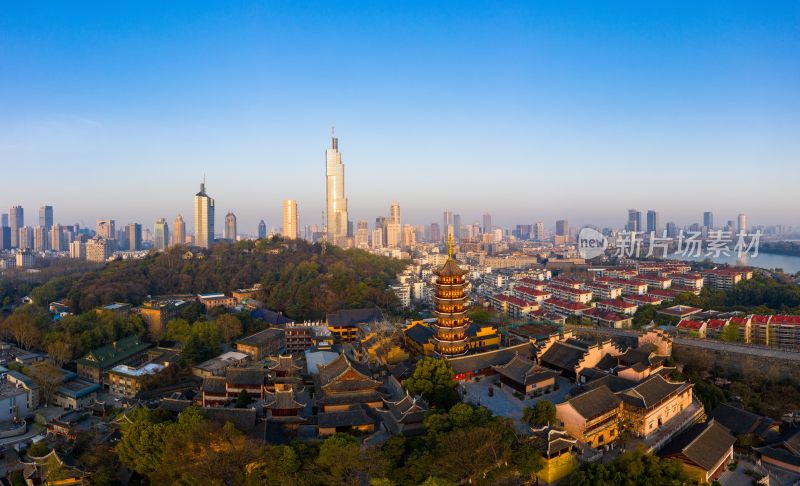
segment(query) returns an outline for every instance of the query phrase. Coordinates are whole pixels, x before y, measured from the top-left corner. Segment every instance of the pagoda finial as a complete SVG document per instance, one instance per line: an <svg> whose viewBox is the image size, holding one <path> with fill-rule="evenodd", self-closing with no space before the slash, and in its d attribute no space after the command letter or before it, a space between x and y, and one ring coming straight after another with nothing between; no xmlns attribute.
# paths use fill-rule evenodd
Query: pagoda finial
<svg viewBox="0 0 800 486"><path fill-rule="evenodd" d="M453 253L454 242L452 233L448 233L448 239L447 243L448 251L448 259L452 259Z"/></svg>

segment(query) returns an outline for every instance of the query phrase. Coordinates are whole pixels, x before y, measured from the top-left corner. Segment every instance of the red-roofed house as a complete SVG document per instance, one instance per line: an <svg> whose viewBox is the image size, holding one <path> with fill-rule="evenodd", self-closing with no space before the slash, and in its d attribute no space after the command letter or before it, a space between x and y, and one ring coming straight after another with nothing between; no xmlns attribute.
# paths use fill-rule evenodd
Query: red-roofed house
<svg viewBox="0 0 800 486"><path fill-rule="evenodd" d="M543 302L543 309L548 312L551 312L566 316L571 315L580 315L585 311L591 309L591 307L582 304L558 299L551 298Z"/></svg>
<svg viewBox="0 0 800 486"><path fill-rule="evenodd" d="M663 299L647 295L637 295L629 295L623 296L623 300L626 302L635 304L640 306L643 305L658 305L662 303Z"/></svg>
<svg viewBox="0 0 800 486"><path fill-rule="evenodd" d="M489 301L494 309L498 311L506 314L514 318L520 318L538 310L540 305L535 302L527 301L516 297L500 294L489 297Z"/></svg>
<svg viewBox="0 0 800 486"><path fill-rule="evenodd" d="M682 319L676 327L680 332L691 333L696 333L700 337L704 338L706 334L706 323L687 319Z"/></svg>
<svg viewBox="0 0 800 486"><path fill-rule="evenodd" d="M527 301L535 302L541 304L545 300L551 298L553 295L549 292L526 286L519 285L514 287L512 293L513 296Z"/></svg>
<svg viewBox="0 0 800 486"><path fill-rule="evenodd" d="M623 288L618 285L607 284L595 281L593 282L588 282L583 285L584 289L592 292L594 296L604 300L617 299L622 295Z"/></svg>
<svg viewBox="0 0 800 486"><path fill-rule="evenodd" d="M609 310L614 312L633 315L639 307L636 304L630 303L623 300L602 300L597 303L597 307L601 309Z"/></svg>
<svg viewBox="0 0 800 486"><path fill-rule="evenodd" d="M706 331L707 335L715 337L719 336L722 332L724 328L728 325L728 320L718 319L710 319L706 321Z"/></svg>
<svg viewBox="0 0 800 486"><path fill-rule="evenodd" d="M621 315L609 310L597 308L592 308L583 312L583 319L586 319L599 326L615 328L628 328L632 326L632 317L628 315Z"/></svg>
<svg viewBox="0 0 800 486"><path fill-rule="evenodd" d="M751 332L750 317L732 317L729 322L729 325L734 325L738 327L738 341L745 343L751 343Z"/></svg>

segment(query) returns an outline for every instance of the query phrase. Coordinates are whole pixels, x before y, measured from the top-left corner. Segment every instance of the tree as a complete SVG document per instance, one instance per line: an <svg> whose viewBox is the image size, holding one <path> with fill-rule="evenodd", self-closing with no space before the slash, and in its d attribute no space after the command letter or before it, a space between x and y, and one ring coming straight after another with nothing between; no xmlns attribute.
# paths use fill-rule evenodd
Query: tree
<svg viewBox="0 0 800 486"><path fill-rule="evenodd" d="M523 411L523 420L527 423L535 427L539 427L548 425L554 423L556 419L556 410L554 405L548 400L540 400L532 407L526 407Z"/></svg>
<svg viewBox="0 0 800 486"><path fill-rule="evenodd" d="M166 441L169 433L169 423L158 422L151 412L141 408L134 411L131 423L124 423L122 427L122 439L117 446L117 452L122 463L132 470L140 474L148 476L156 471L160 465L164 454Z"/></svg>
<svg viewBox="0 0 800 486"><path fill-rule="evenodd" d="M184 344L188 341L191 335L191 325L187 320L180 318L168 321L166 327L165 338L169 340Z"/></svg>
<svg viewBox="0 0 800 486"><path fill-rule="evenodd" d="M427 357L418 362L413 374L405 383L410 394L421 395L432 405L447 409L459 401L459 396L455 388L456 384L453 372L446 360Z"/></svg>
<svg viewBox="0 0 800 486"><path fill-rule="evenodd" d="M235 338L241 336L243 329L242 323L237 317L230 314L223 314L217 318L215 322L218 327L224 343L230 343Z"/></svg>
<svg viewBox="0 0 800 486"><path fill-rule="evenodd" d="M56 341L46 345L46 351L47 353L58 367L62 367L65 362L69 361L72 357L71 349L69 344L63 341Z"/></svg>
<svg viewBox="0 0 800 486"><path fill-rule="evenodd" d="M237 408L247 408L253 400L247 390L243 389L239 394L236 399L234 407Z"/></svg>
<svg viewBox="0 0 800 486"><path fill-rule="evenodd" d="M639 449L626 452L609 464L593 463L582 469L573 473L569 478L569 486L593 486L599 484L614 486L615 485L624 486L667 485L679 486L687 483L689 479L678 460L663 459Z"/></svg>
<svg viewBox="0 0 800 486"><path fill-rule="evenodd" d="M733 342L738 341L739 337L739 325L734 323L730 323L726 326L725 326L721 334L721 339L725 341Z"/></svg>
<svg viewBox="0 0 800 486"><path fill-rule="evenodd" d="M17 311L2 322L3 332L12 336L19 346L27 350L29 350L38 344L41 336L41 333L33 318L26 313Z"/></svg>
<svg viewBox="0 0 800 486"><path fill-rule="evenodd" d="M53 397L57 389L64 381L64 374L62 370L53 364L48 362L40 362L27 367L26 372L31 378L40 388L40 402L44 405L52 402Z"/></svg>
<svg viewBox="0 0 800 486"><path fill-rule="evenodd" d="M369 448L362 451L361 446L356 438L348 434L336 433L325 440L322 444L316 462L324 479L322 484L347 484L355 486L360 485L364 479L379 476L385 471L388 462L374 449Z"/></svg>

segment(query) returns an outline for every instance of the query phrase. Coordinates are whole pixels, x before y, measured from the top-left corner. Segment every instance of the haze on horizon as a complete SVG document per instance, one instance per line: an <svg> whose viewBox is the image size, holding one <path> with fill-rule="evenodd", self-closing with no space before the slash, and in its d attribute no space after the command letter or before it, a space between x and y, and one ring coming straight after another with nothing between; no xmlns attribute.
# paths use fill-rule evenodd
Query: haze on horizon
<svg viewBox="0 0 800 486"><path fill-rule="evenodd" d="M500 227L566 218L573 225L623 226L628 208L659 210L662 222L701 223L704 210L712 210L719 224L746 212L749 224L799 224L800 197L800 2L667 2L445 2L441 3L269 2L192 2L86 2L4 3L0 5L0 194L0 213L17 203L26 207L26 225L34 221L39 205L52 204L57 222L93 225L101 216L151 227L159 216L172 222L178 212L193 227L192 198L205 174L209 194L216 199L218 229L229 209L238 215L240 233L254 234L259 219L279 228L282 199L298 199L301 225L321 224L324 201L324 150L330 145L330 127L335 124L346 169L346 189L352 221L386 215L393 200L401 203L404 223L440 223L445 208L461 214L464 224L477 222L486 211Z"/></svg>

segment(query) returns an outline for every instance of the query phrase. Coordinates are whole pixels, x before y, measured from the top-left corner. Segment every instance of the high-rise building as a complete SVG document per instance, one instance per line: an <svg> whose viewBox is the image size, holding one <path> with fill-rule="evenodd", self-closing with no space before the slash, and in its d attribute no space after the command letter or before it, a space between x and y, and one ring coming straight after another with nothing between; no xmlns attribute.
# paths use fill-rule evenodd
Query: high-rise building
<svg viewBox="0 0 800 486"><path fill-rule="evenodd" d="M491 233L493 229L491 216L488 212L483 215L483 227L482 229L484 234L486 234Z"/></svg>
<svg viewBox="0 0 800 486"><path fill-rule="evenodd" d="M186 244L186 229L185 222L180 214L176 216L173 231L174 229L173 236L172 245L181 245Z"/></svg>
<svg viewBox="0 0 800 486"><path fill-rule="evenodd" d="M414 226L407 223L403 228L402 237L402 246L406 248L413 247L416 243L416 232Z"/></svg>
<svg viewBox="0 0 800 486"><path fill-rule="evenodd" d="M224 233L223 238L229 240L236 241L237 235L237 221L236 216L231 212L226 213L225 222Z"/></svg>
<svg viewBox="0 0 800 486"><path fill-rule="evenodd" d="M704 212L703 216L704 226L706 229L710 230L714 228L713 216L713 212Z"/></svg>
<svg viewBox="0 0 800 486"><path fill-rule="evenodd" d="M556 235L559 236L569 236L569 224L567 220L557 220L556 223Z"/></svg>
<svg viewBox="0 0 800 486"><path fill-rule="evenodd" d="M282 234L285 239L296 239L298 234L298 216L297 211L298 209L297 200L284 200L283 207L283 229ZM346 218L344 224L343 234L337 234L337 237L346 237Z"/></svg>
<svg viewBox="0 0 800 486"><path fill-rule="evenodd" d="M369 238L370 234L369 229L369 225L368 221L364 220L358 220L357 223L357 227L355 237L355 244L356 248L365 249L369 248Z"/></svg>
<svg viewBox="0 0 800 486"><path fill-rule="evenodd" d="M0 250L6 250L11 249L11 228L7 226L0 226Z"/></svg>
<svg viewBox="0 0 800 486"><path fill-rule="evenodd" d="M678 236L678 230L677 226L675 222L668 222L666 225L667 237L674 238Z"/></svg>
<svg viewBox="0 0 800 486"><path fill-rule="evenodd" d="M259 239L263 239L267 237L267 229L265 221L263 219L259 222L258 226L258 230L257 234Z"/></svg>
<svg viewBox="0 0 800 486"><path fill-rule="evenodd" d="M140 251L142 248L142 228L141 224L137 223L130 223L128 226L128 251Z"/></svg>
<svg viewBox="0 0 800 486"><path fill-rule="evenodd" d="M169 245L169 227L167 222L165 218L160 218L155 222L154 229L154 248L158 250L165 250Z"/></svg>
<svg viewBox="0 0 800 486"><path fill-rule="evenodd" d="M533 227L532 236L535 241L544 241L545 237L544 226L543 222L539 221L539 222L534 223ZM568 230L568 223L565 221L567 228Z"/></svg>
<svg viewBox="0 0 800 486"><path fill-rule="evenodd" d="M746 233L747 229L746 215L744 214L739 214L737 220L737 233L739 234Z"/></svg>
<svg viewBox="0 0 800 486"><path fill-rule="evenodd" d="M376 249L383 248L384 244L384 234L383 229L379 228L375 228L372 232L372 248Z"/></svg>
<svg viewBox="0 0 800 486"><path fill-rule="evenodd" d="M206 193L205 186L205 181L200 185L200 190L195 196L195 233L194 244L199 247L208 248L213 244L215 236L215 201Z"/></svg>
<svg viewBox="0 0 800 486"><path fill-rule="evenodd" d="M80 240L75 240L69 245L70 257L71 258L84 260L87 258L86 253L86 243Z"/></svg>
<svg viewBox="0 0 800 486"><path fill-rule="evenodd" d="M512 232L513 236L521 240L530 240L532 235L532 225L528 224L518 224Z"/></svg>
<svg viewBox="0 0 800 486"><path fill-rule="evenodd" d="M652 232L657 234L660 229L660 222L659 213L654 210L648 210L647 215L647 233L649 234Z"/></svg>
<svg viewBox="0 0 800 486"><path fill-rule="evenodd" d="M3 213L1 214L0 215L0 227L8 227L9 225L9 217L8 213Z"/></svg>
<svg viewBox="0 0 800 486"><path fill-rule="evenodd" d="M399 248L402 243L402 229L399 223L390 222L386 224L386 235L387 233L386 246L389 248Z"/></svg>
<svg viewBox="0 0 800 486"><path fill-rule="evenodd" d="M34 250L34 229L28 226L24 226L18 229L18 248L22 250Z"/></svg>
<svg viewBox="0 0 800 486"><path fill-rule="evenodd" d="M430 241L433 242L438 243L442 241L441 230L438 224L439 223L432 223L430 226Z"/></svg>
<svg viewBox="0 0 800 486"><path fill-rule="evenodd" d="M97 227L96 231L97 235L105 239L116 239L115 220L97 220Z"/></svg>
<svg viewBox="0 0 800 486"><path fill-rule="evenodd" d="M453 214L453 235L457 242L461 235L461 215L459 214Z"/></svg>
<svg viewBox="0 0 800 486"><path fill-rule="evenodd" d="M442 230L447 234L442 235L443 240L446 241L448 237L447 235L450 234L450 230L452 229L453 225L453 213L450 211L445 211L444 213Z"/></svg>
<svg viewBox="0 0 800 486"><path fill-rule="evenodd" d="M345 167L341 160L341 154L338 149L338 138L332 136L332 148L326 150L326 225L327 241L336 244L342 239L347 237L348 223L348 215L347 200L345 196Z"/></svg>
<svg viewBox="0 0 800 486"><path fill-rule="evenodd" d="M641 212L635 209L628 209L628 219L626 227L626 231L633 232L642 231L641 216Z"/></svg>
<svg viewBox="0 0 800 486"><path fill-rule="evenodd" d="M34 238L34 250L41 252L45 251L49 249L49 245L48 232L46 228L42 226L36 225L33 230Z"/></svg>
<svg viewBox="0 0 800 486"><path fill-rule="evenodd" d="M401 212L399 203L396 202L392 202L390 208L389 222L401 224Z"/></svg>
<svg viewBox="0 0 800 486"><path fill-rule="evenodd" d="M53 251L57 251L59 252L68 250L67 238L67 234L64 227L59 224L54 224L50 231L50 246Z"/></svg>
<svg viewBox="0 0 800 486"><path fill-rule="evenodd" d="M448 258L444 265L434 272L437 277L435 285L435 294L434 301L436 309L434 313L438 320L434 325L435 334L434 339L435 351L441 357L457 356L465 354L467 349L467 337L466 332L470 324L470 320L467 314L468 299L465 293L466 283L464 279L465 272L458 266L453 258L453 239L448 240Z"/></svg>
<svg viewBox="0 0 800 486"><path fill-rule="evenodd" d="M54 221L53 214L53 206L46 205L39 208L39 226L43 227L49 231L52 226Z"/></svg>
<svg viewBox="0 0 800 486"><path fill-rule="evenodd" d="M96 262L104 262L112 255L113 251L111 244L108 240L99 236L96 236L87 240L85 247L85 256L86 260Z"/></svg>
<svg viewBox="0 0 800 486"><path fill-rule="evenodd" d="M9 219L9 225L11 229L11 248L19 248L19 231L24 225L24 211L22 206L14 206L10 208Z"/></svg>

